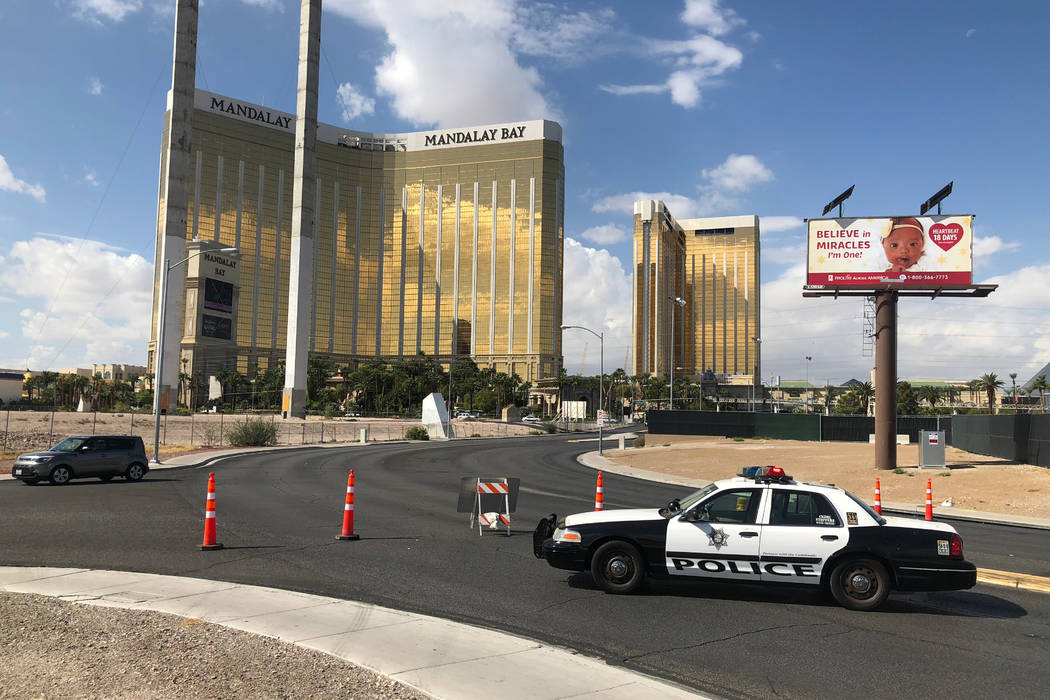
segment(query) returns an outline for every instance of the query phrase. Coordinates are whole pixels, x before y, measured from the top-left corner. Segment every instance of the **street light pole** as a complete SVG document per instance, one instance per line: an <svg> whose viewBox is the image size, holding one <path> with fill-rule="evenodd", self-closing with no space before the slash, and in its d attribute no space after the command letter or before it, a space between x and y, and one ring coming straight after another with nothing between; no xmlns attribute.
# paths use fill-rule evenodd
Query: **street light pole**
<svg viewBox="0 0 1050 700"><path fill-rule="evenodd" d="M672 307L670 334L670 389L669 400L670 406L669 410L673 410L673 397L674 361L674 345L675 341L674 332L674 326L675 308ZM684 306L685 300L679 297L668 296L668 299L674 304L680 308Z"/></svg>
<svg viewBox="0 0 1050 700"><path fill-rule="evenodd" d="M229 247L216 250L198 250L177 263L171 264L166 258L164 261L158 310L158 323L154 385L154 427L153 462L159 462L159 449L161 398L163 383L164 349L166 317L166 302L169 274L171 270L184 264L194 257L207 252L217 252L227 254L235 254L240 251L235 247Z"/></svg>
<svg viewBox="0 0 1050 700"><path fill-rule="evenodd" d="M599 387L599 408L595 415L598 419L599 445L599 454L603 455L603 423L601 415L603 404L604 357L604 332L599 333L583 326L569 325L562 325L562 330L575 328L576 329L584 330L598 337L600 341L600 364Z"/></svg>
<svg viewBox="0 0 1050 700"><path fill-rule="evenodd" d="M753 337L752 340L756 345L755 368L753 379L757 380L758 383L756 388L754 380L752 383L752 388L753 392L757 387L758 393L755 403L761 404L762 399L761 390L762 388L760 370L760 346L762 341L760 337ZM753 408L753 412L758 409Z"/></svg>

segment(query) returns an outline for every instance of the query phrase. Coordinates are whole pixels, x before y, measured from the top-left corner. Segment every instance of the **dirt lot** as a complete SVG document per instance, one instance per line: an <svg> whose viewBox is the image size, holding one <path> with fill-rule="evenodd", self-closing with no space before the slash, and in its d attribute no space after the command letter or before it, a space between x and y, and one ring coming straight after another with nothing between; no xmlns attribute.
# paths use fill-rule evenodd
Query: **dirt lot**
<svg viewBox="0 0 1050 700"><path fill-rule="evenodd" d="M278 426L278 445L310 444L359 441L361 428L367 428L369 441L401 440L409 428L420 425L419 420L378 418L345 418L327 419L314 415L305 420L293 419L283 420L271 414L246 415L197 414L189 416L162 416L160 437L161 459L208 447L229 447L228 434L233 427L251 417L275 421ZM0 417L0 473L9 473L13 460L20 453L47 448L68 435L104 434L141 436L151 457L154 432L153 413L87 413L65 412L2 411ZM481 419L477 420L453 419L453 432L460 437L486 437L530 434L540 430L533 426Z"/></svg>
<svg viewBox="0 0 1050 700"><path fill-rule="evenodd" d="M744 465L779 465L797 480L836 484L870 502L873 498L875 477L880 478L883 503L918 505L924 504L926 479L931 478L935 507L951 497L955 508L1050 519L1050 469L970 453L951 447L947 447L947 469L918 469L918 445L898 446L898 464L903 473L874 469L874 446L866 443L822 442L753 439L740 442L718 437L650 435L644 448L622 452L611 450L604 455L620 464L677 476L710 480L726 478Z"/></svg>

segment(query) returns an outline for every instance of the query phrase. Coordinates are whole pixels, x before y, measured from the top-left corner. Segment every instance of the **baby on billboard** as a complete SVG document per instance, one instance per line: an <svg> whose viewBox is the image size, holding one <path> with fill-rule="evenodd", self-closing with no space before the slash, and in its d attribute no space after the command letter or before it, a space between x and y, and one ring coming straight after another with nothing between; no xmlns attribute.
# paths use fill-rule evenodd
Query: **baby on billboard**
<svg viewBox="0 0 1050 700"><path fill-rule="evenodd" d="M919 220L913 217L893 218L890 228L882 234L882 245L889 267L884 271L889 272L921 271L926 268L922 265L926 242L925 233Z"/></svg>

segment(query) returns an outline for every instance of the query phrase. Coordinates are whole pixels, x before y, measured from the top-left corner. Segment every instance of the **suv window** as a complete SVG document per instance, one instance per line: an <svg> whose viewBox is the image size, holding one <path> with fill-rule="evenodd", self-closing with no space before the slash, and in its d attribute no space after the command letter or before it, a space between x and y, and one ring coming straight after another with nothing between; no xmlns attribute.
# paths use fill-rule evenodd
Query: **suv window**
<svg viewBox="0 0 1050 700"><path fill-rule="evenodd" d="M721 493L702 503L696 510L697 520L704 522L710 522L744 524L752 524L756 522L757 507L760 500L760 491L752 489L734 490Z"/></svg>
<svg viewBox="0 0 1050 700"><path fill-rule="evenodd" d="M123 450L130 450L134 448L134 440L131 438L112 438L107 438L108 449Z"/></svg>
<svg viewBox="0 0 1050 700"><path fill-rule="evenodd" d="M773 491L770 518L770 525L795 525L837 527L841 526L841 521L829 502L823 495L811 492L777 489Z"/></svg>

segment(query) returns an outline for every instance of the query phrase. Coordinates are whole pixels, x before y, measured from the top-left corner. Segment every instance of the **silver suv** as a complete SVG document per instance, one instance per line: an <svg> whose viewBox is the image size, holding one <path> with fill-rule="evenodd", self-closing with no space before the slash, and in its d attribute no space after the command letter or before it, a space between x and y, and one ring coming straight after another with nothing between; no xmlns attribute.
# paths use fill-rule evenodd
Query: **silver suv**
<svg viewBox="0 0 1050 700"><path fill-rule="evenodd" d="M11 475L30 485L45 479L56 485L67 484L71 479L94 477L107 482L115 476L123 476L129 481L140 481L148 471L148 461L141 436L70 436L48 450L20 455L12 467Z"/></svg>

